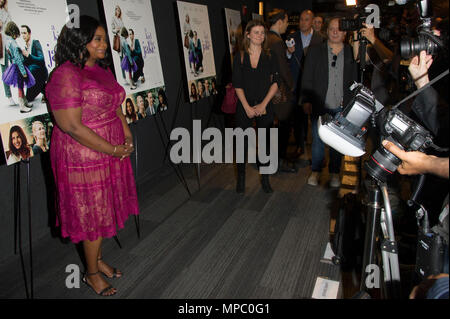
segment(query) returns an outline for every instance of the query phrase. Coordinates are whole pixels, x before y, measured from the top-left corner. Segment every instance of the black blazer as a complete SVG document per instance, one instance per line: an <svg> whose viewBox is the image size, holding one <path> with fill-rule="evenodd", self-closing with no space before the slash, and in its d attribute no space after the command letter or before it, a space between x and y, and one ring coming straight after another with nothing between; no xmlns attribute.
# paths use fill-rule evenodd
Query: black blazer
<svg viewBox="0 0 450 319"><path fill-rule="evenodd" d="M301 103L312 103L313 107L313 115L322 115L325 111L324 105L328 88L329 75L328 48L327 42L323 43L323 44L311 47L306 57L302 79L302 99ZM345 107L350 101L353 95L350 89L351 85L357 80L357 65L353 57L353 53L352 49L349 45L345 44L344 49L344 67L343 88L344 92L343 97L343 106Z"/></svg>
<svg viewBox="0 0 450 319"><path fill-rule="evenodd" d="M292 36L295 41L295 51L290 61L290 67L291 71L294 81L294 85L297 90L297 95L301 88L301 75L303 70L304 64L304 60L308 53L308 51L311 47L322 44L325 40L318 32L314 31L309 45L306 49L303 46L301 35L301 31L296 31Z"/></svg>

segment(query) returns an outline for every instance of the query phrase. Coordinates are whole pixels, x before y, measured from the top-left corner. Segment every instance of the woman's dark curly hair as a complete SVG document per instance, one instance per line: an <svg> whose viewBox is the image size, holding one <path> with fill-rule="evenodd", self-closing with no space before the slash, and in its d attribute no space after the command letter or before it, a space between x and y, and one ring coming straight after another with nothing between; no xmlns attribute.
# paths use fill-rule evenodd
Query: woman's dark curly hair
<svg viewBox="0 0 450 319"><path fill-rule="evenodd" d="M126 117L127 117L133 121L136 121L137 119L135 108L133 101L132 102L131 98L127 98L125 104ZM128 104L131 105L131 114L128 110Z"/></svg>
<svg viewBox="0 0 450 319"><path fill-rule="evenodd" d="M162 102L163 105L167 106L168 104L166 95L164 90L163 89L159 89L158 93L158 97L161 96L163 101Z"/></svg>
<svg viewBox="0 0 450 319"><path fill-rule="evenodd" d="M28 144L27 138L23 130L20 126L14 125L16 126L11 127L9 137L9 147L10 153L12 153L17 156L21 156L23 158L21 159L26 159L30 157L31 153ZM12 137L13 133L17 133L19 138L21 139L21 145L20 149L18 149L14 146Z"/></svg>
<svg viewBox="0 0 450 319"><path fill-rule="evenodd" d="M103 27L106 31L106 29L99 21L92 17L84 15L80 17L80 28L72 27L68 28L66 24L61 31L57 43L55 51L55 62L57 67L69 61L83 69L89 57L89 53L86 47L86 45L92 41L98 27ZM105 58L97 61L97 64L106 69L111 64L108 49L106 52Z"/></svg>

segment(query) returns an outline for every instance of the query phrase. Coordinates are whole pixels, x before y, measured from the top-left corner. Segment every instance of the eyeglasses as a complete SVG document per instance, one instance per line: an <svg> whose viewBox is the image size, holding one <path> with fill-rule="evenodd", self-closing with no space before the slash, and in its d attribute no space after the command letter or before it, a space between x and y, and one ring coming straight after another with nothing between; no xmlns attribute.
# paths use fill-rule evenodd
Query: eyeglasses
<svg viewBox="0 0 450 319"><path fill-rule="evenodd" d="M336 67L337 55L333 55L333 59L332 64L331 64L333 68Z"/></svg>

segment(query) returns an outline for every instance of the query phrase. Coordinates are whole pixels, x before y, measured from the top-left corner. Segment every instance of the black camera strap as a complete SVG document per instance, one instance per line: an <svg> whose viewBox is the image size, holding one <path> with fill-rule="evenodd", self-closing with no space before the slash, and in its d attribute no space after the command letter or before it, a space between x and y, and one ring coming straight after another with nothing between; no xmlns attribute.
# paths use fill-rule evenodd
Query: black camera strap
<svg viewBox="0 0 450 319"><path fill-rule="evenodd" d="M444 77L449 74L449 70L446 70L438 76L432 80L423 87L421 89L417 90L399 102L391 109L395 109L397 108L402 104L412 98L416 96L426 89L430 86L434 84L440 80Z"/></svg>

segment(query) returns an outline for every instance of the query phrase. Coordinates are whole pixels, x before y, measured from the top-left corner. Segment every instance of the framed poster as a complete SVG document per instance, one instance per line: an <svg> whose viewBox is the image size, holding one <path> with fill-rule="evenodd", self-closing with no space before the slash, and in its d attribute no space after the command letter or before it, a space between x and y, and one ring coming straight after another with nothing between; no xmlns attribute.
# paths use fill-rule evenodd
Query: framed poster
<svg viewBox="0 0 450 319"><path fill-rule="evenodd" d="M236 53L239 48L238 43L243 33L242 26L242 21L240 12L236 10L225 8L225 16L227 27L228 40L229 50L232 62Z"/></svg>
<svg viewBox="0 0 450 319"><path fill-rule="evenodd" d="M42 126L38 129L48 132L51 125L48 113L47 107L43 94L48 77L55 65L54 60L54 51L60 31L65 24L68 11L66 1L40 0L12 0L4 1L0 0L0 25L2 41L0 60L1 73L0 94L0 122L3 146L7 164L10 165L41 152L32 146L42 142L43 135L38 138L32 135L33 128L31 126L35 119L40 119ZM45 144L51 143L47 135ZM28 148L37 150L34 152L28 152ZM22 133L16 128L21 127ZM48 146L40 149L47 150Z"/></svg>
<svg viewBox="0 0 450 319"><path fill-rule="evenodd" d="M132 123L149 116L154 115L158 111L166 111L168 106L165 91L165 86L152 8L150 0L103 0L109 39L112 47L113 61L117 80L124 88L127 95L122 105L122 109L128 123Z"/></svg>
<svg viewBox="0 0 450 319"><path fill-rule="evenodd" d="M210 26L209 22L208 7L204 5L193 4L187 2L177 1L178 12L181 36L181 45L183 52L189 98L189 101L192 103L218 93L214 88L216 84L216 72Z"/></svg>

